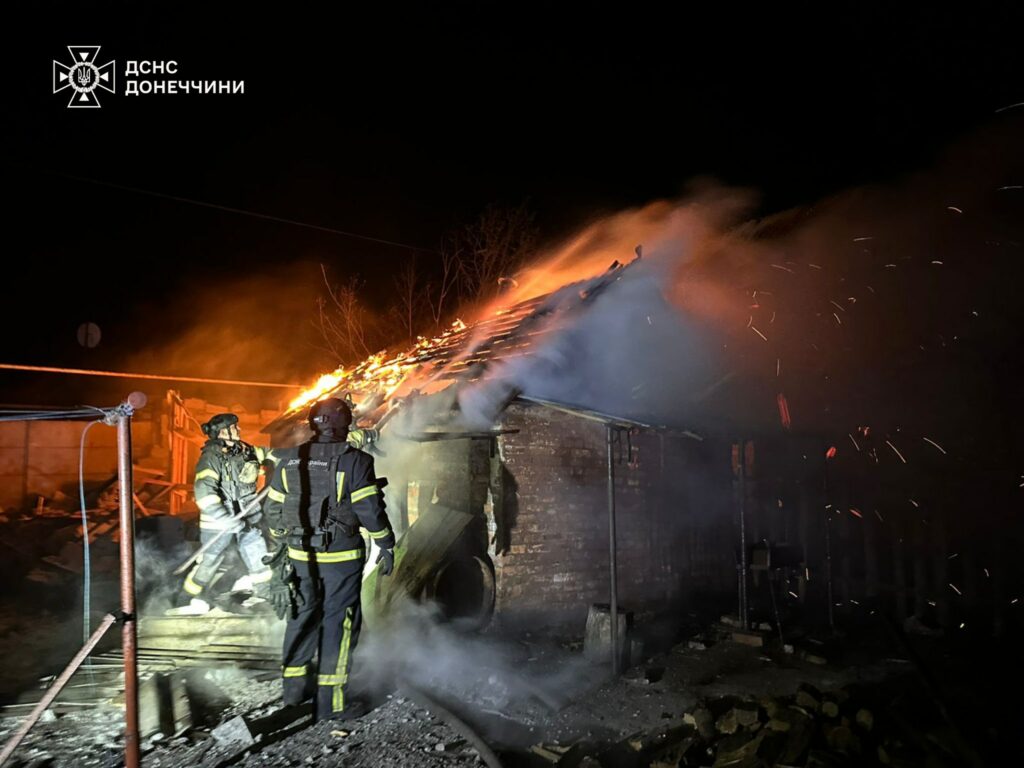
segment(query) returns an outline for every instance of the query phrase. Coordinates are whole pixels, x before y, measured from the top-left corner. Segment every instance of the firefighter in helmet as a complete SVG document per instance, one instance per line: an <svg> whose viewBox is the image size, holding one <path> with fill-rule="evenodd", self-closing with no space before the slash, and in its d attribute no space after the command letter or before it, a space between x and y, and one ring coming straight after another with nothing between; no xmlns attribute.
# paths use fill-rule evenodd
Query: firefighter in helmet
<svg viewBox="0 0 1024 768"><path fill-rule="evenodd" d="M365 713L365 704L346 699L351 656L358 641L361 624L360 592L366 549L359 528L363 528L379 547L378 566L382 575L390 574L394 566L395 537L385 511L382 489L385 482L376 480L373 457L353 446L348 439L353 416L348 402L333 397L312 405L308 420L314 434L311 440L293 448L276 450L276 465L266 504L267 518L277 549L268 559L273 571L270 600L283 618L287 617L282 660L285 705L298 705L315 694L315 715L317 719L347 719Z"/></svg>
<svg viewBox="0 0 1024 768"><path fill-rule="evenodd" d="M260 524L263 513L259 504L252 504L257 494L257 482L262 464L273 461L273 453L268 449L241 441L237 416L232 413L222 413L214 416L200 427L208 439L202 449L195 471L194 497L200 510L200 541L204 544L220 535L185 578L183 589L190 601L188 605L174 610L177 614L204 613L210 610L209 589L229 548L235 545L247 570L255 595L268 597L271 570L263 561L267 553L266 543ZM253 507L246 516L239 518L240 513L248 506Z"/></svg>

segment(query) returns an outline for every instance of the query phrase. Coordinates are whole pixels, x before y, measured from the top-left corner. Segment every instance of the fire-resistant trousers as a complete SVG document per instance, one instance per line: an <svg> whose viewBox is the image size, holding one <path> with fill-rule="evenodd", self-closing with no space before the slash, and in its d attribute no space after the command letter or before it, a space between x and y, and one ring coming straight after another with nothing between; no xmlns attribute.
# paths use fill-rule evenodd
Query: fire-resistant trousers
<svg viewBox="0 0 1024 768"><path fill-rule="evenodd" d="M262 560L267 553L266 542L259 527L248 527L237 533L227 533L220 537L209 549L204 552L198 564L187 576L183 586L186 593L192 596L200 596L213 579L229 547L237 543L239 553L254 585L268 582L272 573ZM200 541L203 545L218 535L220 530L200 529Z"/></svg>
<svg viewBox="0 0 1024 768"><path fill-rule="evenodd" d="M315 713L319 720L344 711L345 695L352 655L358 640L361 624L360 595L364 555L362 550L314 553L289 549L304 604L287 621L283 647L284 704L298 704L306 698L309 676L315 674L317 686Z"/></svg>

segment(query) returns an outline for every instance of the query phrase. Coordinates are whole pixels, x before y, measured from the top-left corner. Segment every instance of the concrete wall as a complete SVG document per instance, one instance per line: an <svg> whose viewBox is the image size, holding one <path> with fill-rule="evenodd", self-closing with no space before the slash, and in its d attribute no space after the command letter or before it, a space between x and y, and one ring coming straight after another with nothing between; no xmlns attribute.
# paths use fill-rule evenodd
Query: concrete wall
<svg viewBox="0 0 1024 768"><path fill-rule="evenodd" d="M50 498L61 493L77 497L79 449L85 422L64 421L0 422L0 506L7 508L30 504L39 496ZM87 484L105 481L117 472L116 428L98 423L90 429L86 439L84 459L84 476ZM133 441L136 459L147 455L154 444L155 436L152 419L137 418L133 423Z"/></svg>
<svg viewBox="0 0 1024 768"><path fill-rule="evenodd" d="M80 439L87 422L75 421L0 422L0 507L11 509L34 505L40 495L51 501L63 494L72 497L70 504L77 508ZM183 477L189 484L200 447L205 439L195 421L204 422L217 413L233 411L238 414L244 440L267 446L270 437L258 431L277 416L279 412L267 410L247 412L242 407L213 403L190 397L184 401L185 408L195 420L183 419L184 427L178 430L188 447L183 453ZM169 473L171 456L169 438L174 429L170 423L171 405L166 398L152 394L146 407L132 418L134 463ZM106 481L117 472L116 428L98 423L89 430L85 447L84 474L87 487ZM136 478L136 488L145 477L140 476Z"/></svg>

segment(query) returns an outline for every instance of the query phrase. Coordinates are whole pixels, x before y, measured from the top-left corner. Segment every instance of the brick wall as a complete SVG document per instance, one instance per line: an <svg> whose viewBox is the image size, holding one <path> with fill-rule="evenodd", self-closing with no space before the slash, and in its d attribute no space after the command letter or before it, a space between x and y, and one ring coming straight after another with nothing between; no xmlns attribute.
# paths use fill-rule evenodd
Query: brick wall
<svg viewBox="0 0 1024 768"><path fill-rule="evenodd" d="M501 454L517 495L508 551L497 556L498 611L546 615L552 620L579 622L593 602L608 602L610 590L606 427L600 423L538 406L515 404L506 411L503 427L521 431L501 438ZM717 595L733 590L733 531L728 452L682 438L643 432L628 436L622 432L613 448L615 487L619 603L629 610L662 607L698 594Z"/></svg>
<svg viewBox="0 0 1024 768"><path fill-rule="evenodd" d="M496 569L498 617L546 624L581 623L592 603L609 600L609 563L606 430L604 424L541 406L515 403L505 411L501 427L519 431L495 439L449 440L417 444L408 455L396 454L377 461L379 473L389 475L388 511L399 529L410 481L416 484L420 512L436 498L439 503L476 515L477 521L466 535L474 551L489 550ZM619 603L629 610L660 607L696 593L727 593L734 589L732 500L728 446L716 451L686 438L666 437L648 432L621 438L614 448Z"/></svg>
<svg viewBox="0 0 1024 768"><path fill-rule="evenodd" d="M499 613L542 614L554 621L576 621L584 617L590 604L609 600L609 551L606 430L603 424L538 406L514 404L506 412L502 427L521 431L500 438L500 450L514 493L505 495L513 508L507 511L510 526L509 549L496 557ZM614 449L619 599L624 606L637 607L667 598L677 589L673 562L664 556L664 511L658 491L661 480L659 438L651 435L632 436L634 467L630 467L625 437Z"/></svg>

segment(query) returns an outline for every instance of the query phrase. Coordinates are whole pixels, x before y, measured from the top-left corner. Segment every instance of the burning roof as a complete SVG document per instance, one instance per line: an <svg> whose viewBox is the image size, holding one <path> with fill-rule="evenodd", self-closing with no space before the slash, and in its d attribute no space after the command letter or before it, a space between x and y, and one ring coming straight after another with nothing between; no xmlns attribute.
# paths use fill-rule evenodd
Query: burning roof
<svg viewBox="0 0 1024 768"><path fill-rule="evenodd" d="M409 396L435 394L453 385L470 384L479 380L495 365L531 356L549 336L586 311L591 302L630 270L639 258L626 266L616 261L602 274L565 285L551 292L496 309L491 309L477 321L469 324L457 319L448 330L433 338L421 338L411 348L393 353L386 350L373 355L355 367L338 369L320 377L316 384L295 398L286 412L263 431L275 433L294 429L302 424L309 404L325 398L350 396L356 405L356 418L378 424L392 408Z"/></svg>

